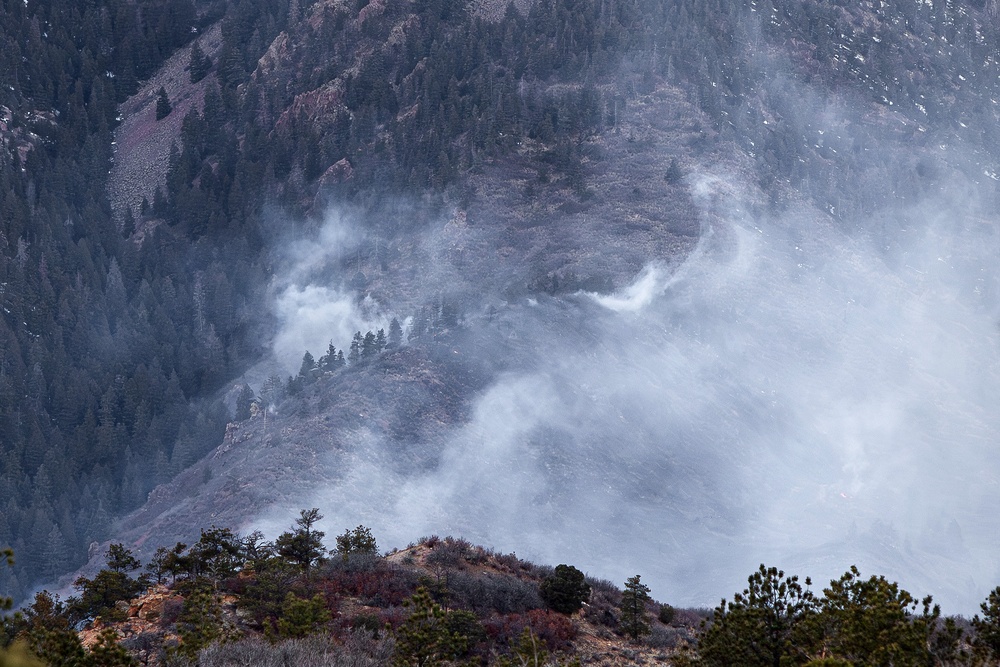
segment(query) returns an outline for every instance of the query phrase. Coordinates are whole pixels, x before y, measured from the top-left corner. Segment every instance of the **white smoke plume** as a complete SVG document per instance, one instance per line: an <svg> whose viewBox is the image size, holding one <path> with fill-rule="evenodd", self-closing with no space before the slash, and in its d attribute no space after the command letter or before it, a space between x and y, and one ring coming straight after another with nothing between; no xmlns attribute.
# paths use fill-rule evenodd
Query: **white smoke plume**
<svg viewBox="0 0 1000 667"><path fill-rule="evenodd" d="M370 434L352 434L348 460L338 459L340 482L305 494L300 505L323 507L331 531L365 522L387 546L400 546L424 534L454 534L549 563L566 562L615 581L640 572L658 598L680 605L707 605L737 589L760 561L824 582L856 564L866 572L886 574L917 595L934 594L950 613L971 613L1000 578L996 554L1000 419L993 406L1000 391L999 288L994 268L999 238L969 198L930 200L901 213L901 231L887 239L848 234L809 210L775 220L752 218L725 191L726 179L702 179L697 187L707 220L699 246L682 265L671 268L659 257L619 294L540 298L534 307L511 306L503 316L517 334L517 349L537 351L532 368L503 375L477 398L471 419L451 432L434 468L409 471L397 464L392 446ZM332 320L350 319L332 299Z"/></svg>
<svg viewBox="0 0 1000 667"><path fill-rule="evenodd" d="M285 371L293 374L298 371L305 351L309 351L316 359L325 354L331 341L338 349L348 347L354 332L387 329L392 316L385 313L381 304L370 298L359 298L346 279L333 279L331 268L341 259L354 253L364 238L351 214L331 208L314 235L287 245L279 254L284 267L281 280L276 284L273 308L279 327L273 341L275 359Z"/></svg>

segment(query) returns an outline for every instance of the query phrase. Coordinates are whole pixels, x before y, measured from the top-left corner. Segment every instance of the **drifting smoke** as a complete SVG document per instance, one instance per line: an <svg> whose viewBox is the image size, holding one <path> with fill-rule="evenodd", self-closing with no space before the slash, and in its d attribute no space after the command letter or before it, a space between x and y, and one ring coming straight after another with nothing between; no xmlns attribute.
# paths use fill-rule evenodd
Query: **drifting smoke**
<svg viewBox="0 0 1000 667"><path fill-rule="evenodd" d="M304 351L310 351L316 358L325 353L330 342L339 348L348 346L354 333L388 327L391 316L383 313L380 304L369 298L358 300L353 289L344 281L332 281L329 268L356 250L363 239L349 215L331 209L315 237L289 244L281 258L288 267L282 272L285 277L276 288L274 311L280 327L272 343L276 360L286 372L293 374L299 370Z"/></svg>
<svg viewBox="0 0 1000 667"><path fill-rule="evenodd" d="M504 374L477 398L471 418L449 435L434 467L417 471L400 466L391 445L370 433L351 433L348 459L337 458L339 483L304 495L300 506L323 507L330 531L365 522L386 546L400 546L424 534L453 534L548 563L567 562L614 581L640 572L658 598L680 605L705 605L740 587L761 561L824 583L856 563L865 573L886 574L917 595L932 593L948 612L971 612L1000 578L996 557L1000 418L993 406L999 393L997 233L968 199L930 201L897 214L892 238L849 235L810 211L773 220L755 218L738 207L730 180L702 178L695 185L706 222L698 248L679 267L653 261L630 286L611 296L583 293L510 305L500 317L517 335L513 346L535 352L533 368ZM362 318L343 295L324 306L300 309L356 329ZM313 287L289 288L278 303L323 302L329 296ZM304 347L291 333L282 345Z"/></svg>

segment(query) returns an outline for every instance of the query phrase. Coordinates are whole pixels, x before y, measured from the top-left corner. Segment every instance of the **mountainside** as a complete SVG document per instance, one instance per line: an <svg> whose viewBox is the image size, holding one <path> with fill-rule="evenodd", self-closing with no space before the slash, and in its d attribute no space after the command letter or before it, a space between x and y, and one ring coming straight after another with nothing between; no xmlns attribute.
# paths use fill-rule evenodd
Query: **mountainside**
<svg viewBox="0 0 1000 667"><path fill-rule="evenodd" d="M575 560L588 571L617 579L639 572L682 605L702 605L738 584L762 560L831 578L855 561L969 612L996 582L994 443L1000 430L991 400L999 386L996 203L1000 169L1000 41L995 2L550 0L520 3L339 1L98 2L85 11L54 1L4 4L6 42L47 57L28 71L12 57L3 133L4 352L0 542L13 544L19 564L0 584L19 597L81 564L89 547L91 573L103 552L92 543L119 539L145 556L214 522L272 533L296 506L324 506L334 525L368 524L397 547L414 534L451 533L548 561Z"/></svg>

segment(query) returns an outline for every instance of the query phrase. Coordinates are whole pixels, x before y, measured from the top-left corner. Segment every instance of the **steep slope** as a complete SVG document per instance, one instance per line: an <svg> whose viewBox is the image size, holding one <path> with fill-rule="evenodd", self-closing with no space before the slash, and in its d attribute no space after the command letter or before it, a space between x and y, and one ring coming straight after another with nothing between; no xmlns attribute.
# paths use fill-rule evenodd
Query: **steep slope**
<svg viewBox="0 0 1000 667"><path fill-rule="evenodd" d="M990 267L995 246L997 30L987 9L970 3L632 2L543 3L484 15L457 3L301 3L268 45L260 37L237 71L222 65L239 44L223 30L219 76L226 113L194 120L167 183L173 212L151 211L198 238L246 237L268 244L274 356L244 377L261 396L269 374L291 375L286 397L258 396L263 412L232 427L218 450L153 495L144 510L123 522L122 537L151 550L161 534L181 539L216 513L233 525L271 527L289 507L321 505L347 526L364 520L395 541L415 532L459 532L505 549L528 543L534 556L558 561L564 553L587 553L587 568L614 576L642 569L689 604L713 600L762 560L788 559L816 576L835 575L855 559L969 610L991 583L995 561L988 544L994 471L987 448L999 431L988 401L999 385L994 348L997 281ZM337 371L298 370L303 352L348 346L353 331L386 328L392 315L407 323L407 345ZM247 203L256 192L274 208Z"/></svg>

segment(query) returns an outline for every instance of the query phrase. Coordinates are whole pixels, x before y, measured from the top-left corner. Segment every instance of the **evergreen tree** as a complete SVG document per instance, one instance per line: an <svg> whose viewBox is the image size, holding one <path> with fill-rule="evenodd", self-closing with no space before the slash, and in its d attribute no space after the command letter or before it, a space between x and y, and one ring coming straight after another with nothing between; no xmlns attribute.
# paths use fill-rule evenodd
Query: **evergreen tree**
<svg viewBox="0 0 1000 667"><path fill-rule="evenodd" d="M191 48L189 64L189 73L191 83L197 83L206 77L212 66L212 62L210 58L204 54L198 41L195 41Z"/></svg>
<svg viewBox="0 0 1000 667"><path fill-rule="evenodd" d="M165 575L169 572L168 567L168 560L171 552L167 547L161 546L156 549L154 554L144 568L154 577L157 584L161 584L163 582Z"/></svg>
<svg viewBox="0 0 1000 667"><path fill-rule="evenodd" d="M111 571L118 573L126 573L138 569L141 565L140 561L135 557L131 550L125 548L123 544L117 543L112 543L109 547L105 555L107 566Z"/></svg>
<svg viewBox="0 0 1000 667"><path fill-rule="evenodd" d="M403 605L410 610L410 614L396 634L395 654L393 663L394 667L436 667L456 659L465 651L469 640L448 628L448 614L432 598L426 587L420 587Z"/></svg>
<svg viewBox="0 0 1000 667"><path fill-rule="evenodd" d="M776 568L767 568L763 565L748 578L748 587L730 602L723 601L714 613L711 625L706 629L699 642L699 654L704 664L714 666L740 664L749 667L778 667L789 660L793 662L806 653L807 640L802 633L802 622L815 612L815 601L812 593L800 585L796 576L787 576Z"/></svg>
<svg viewBox="0 0 1000 667"><path fill-rule="evenodd" d="M331 340L328 345L327 353L321 357L318 363L318 368L324 371L330 371L336 369L337 351Z"/></svg>
<svg viewBox="0 0 1000 667"><path fill-rule="evenodd" d="M376 541L369 528L359 524L354 530L348 529L341 535L336 538L337 552L345 562L353 555L378 555L378 549Z"/></svg>
<svg viewBox="0 0 1000 667"><path fill-rule="evenodd" d="M975 632L973 645L977 653L985 659L992 660L1000 659L1000 586L990 592L986 600L980 605L982 616L978 614L973 618L972 623Z"/></svg>
<svg viewBox="0 0 1000 667"><path fill-rule="evenodd" d="M359 331L355 333L350 346L350 351L346 359L352 364L355 364L360 360L363 346L363 338L361 332Z"/></svg>
<svg viewBox="0 0 1000 667"><path fill-rule="evenodd" d="M276 550L281 557L307 571L325 555L326 551L321 540L325 536L324 532L315 530L314 525L323 518L316 507L309 510L301 510L299 518L294 521L298 527L292 531L281 534L275 542Z"/></svg>
<svg viewBox="0 0 1000 667"><path fill-rule="evenodd" d="M393 317L390 323L388 335L388 346L393 348L397 347L402 343L403 333L400 323L396 317Z"/></svg>
<svg viewBox="0 0 1000 667"><path fill-rule="evenodd" d="M157 96L155 115L157 121L164 119L172 112L172 105L168 97L165 87L161 86L158 91Z"/></svg>
<svg viewBox="0 0 1000 667"><path fill-rule="evenodd" d="M286 596L282 606L281 615L277 623L278 636L283 639L304 637L313 633L332 619L324 599L321 595L317 594L310 599L302 599L290 592Z"/></svg>
<svg viewBox="0 0 1000 667"><path fill-rule="evenodd" d="M361 357L365 359L369 359L375 356L378 352L376 341L376 336L370 329L363 337L361 347Z"/></svg>
<svg viewBox="0 0 1000 667"><path fill-rule="evenodd" d="M237 398L235 408L235 419L238 421L243 421L250 418L251 414L251 407L255 398L253 390L248 384L244 384Z"/></svg>
<svg viewBox="0 0 1000 667"><path fill-rule="evenodd" d="M241 563L240 559L242 551L241 545L235 534L229 528L219 528L214 526L208 530L202 530L199 541L192 546L188 555L191 571L197 576L207 576L213 579L216 583L233 575L237 572Z"/></svg>
<svg viewBox="0 0 1000 667"><path fill-rule="evenodd" d="M183 609L177 621L178 632L182 644L174 650L189 659L195 659L199 651L214 642L221 639L227 634L223 622L222 612L218 601L212 593L204 590L197 590L185 597Z"/></svg>
<svg viewBox="0 0 1000 667"><path fill-rule="evenodd" d="M651 630L646 617L646 604L650 599L649 595L650 589L640 582L640 575L636 575L627 579L619 607L621 613L620 624L622 631L634 640L647 633Z"/></svg>
<svg viewBox="0 0 1000 667"><path fill-rule="evenodd" d="M542 598L552 610L565 614L571 614L579 610L590 596L591 587L586 583L584 573L572 566L564 564L559 564L552 575L543 580L540 586L540 593Z"/></svg>
<svg viewBox="0 0 1000 667"><path fill-rule="evenodd" d="M316 362L310 352L306 351L303 356L302 362L299 370L298 375L302 382L306 384L313 382L316 378L315 372L317 368Z"/></svg>
<svg viewBox="0 0 1000 667"><path fill-rule="evenodd" d="M896 584L880 576L872 576L864 580L855 566L839 579L831 582L819 602L817 615L810 617L814 652L839 656L855 664L876 665L912 665L933 663L930 644L940 613L938 607L931 607L932 599L928 597L919 602ZM922 612L916 611L922 603Z"/></svg>

